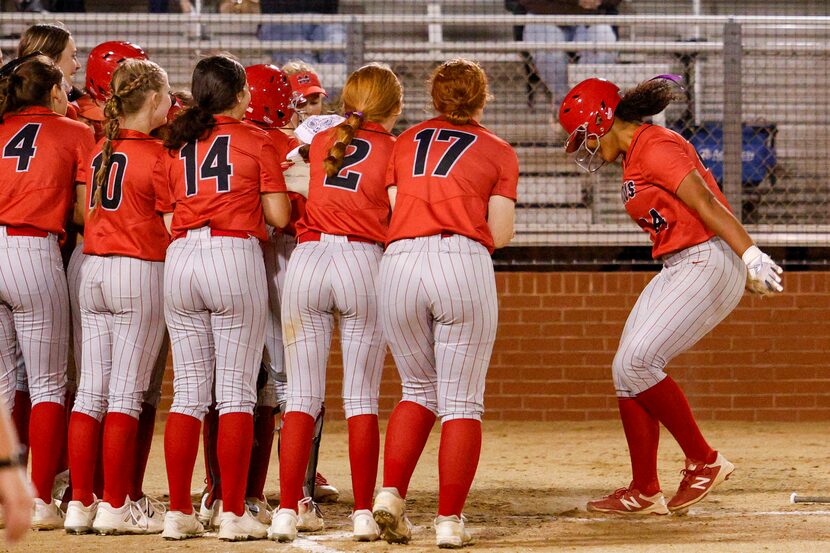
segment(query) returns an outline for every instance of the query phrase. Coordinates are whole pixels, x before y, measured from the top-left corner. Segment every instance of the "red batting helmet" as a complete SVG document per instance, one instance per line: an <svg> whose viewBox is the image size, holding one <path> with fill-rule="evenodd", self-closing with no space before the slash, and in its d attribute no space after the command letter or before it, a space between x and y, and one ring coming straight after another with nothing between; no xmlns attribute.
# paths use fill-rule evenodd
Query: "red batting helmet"
<svg viewBox="0 0 830 553"><path fill-rule="evenodd" d="M604 136L611 128L614 120L614 112L621 99L618 86L606 80L597 78L592 78L583 81L570 90L562 101L559 112L559 123L569 135L565 148L568 153L576 151L588 135Z"/></svg>
<svg viewBox="0 0 830 553"><path fill-rule="evenodd" d="M288 78L282 70L272 64L260 64L251 66L245 68L249 88L251 93L251 100L246 112L246 119L275 127L283 127L295 112L291 105L292 91Z"/></svg>
<svg viewBox="0 0 830 553"><path fill-rule="evenodd" d="M129 42L115 41L109 41L98 45L92 49L89 55L86 70L86 90L93 99L100 102L106 101L111 95L110 87L112 76L119 63L127 59L149 59L142 48Z"/></svg>

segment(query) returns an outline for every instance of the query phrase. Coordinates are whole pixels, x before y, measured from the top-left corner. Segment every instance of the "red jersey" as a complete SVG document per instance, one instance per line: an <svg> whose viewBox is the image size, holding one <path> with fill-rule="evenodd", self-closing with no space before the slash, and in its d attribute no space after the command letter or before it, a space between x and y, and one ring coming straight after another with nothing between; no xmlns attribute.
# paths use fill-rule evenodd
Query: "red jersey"
<svg viewBox="0 0 830 553"><path fill-rule="evenodd" d="M215 116L217 123L205 139L189 143L165 156L173 205L169 206L174 213L172 227L174 239L184 236L188 230L208 226L214 230L247 233L262 240L267 239L260 194L286 192L279 159L273 142L265 131L227 116Z"/></svg>
<svg viewBox="0 0 830 553"><path fill-rule="evenodd" d="M702 163L693 146L678 133L660 126L645 124L636 129L623 163L623 183L621 195L626 209L632 219L648 232L653 243L652 256L656 259L701 243L711 239L715 234L707 228L697 213L676 196L676 189L690 172L696 169L717 199L731 210L729 204L711 174Z"/></svg>
<svg viewBox="0 0 830 553"><path fill-rule="evenodd" d="M454 125L441 116L414 126L400 135L394 149L388 169L387 186L397 186L396 204L392 216L387 243L402 239L446 233L463 235L479 242L492 252L494 248L493 239L487 223L489 197L496 195L516 200L518 179L518 158L510 145L477 123Z"/></svg>
<svg viewBox="0 0 830 553"><path fill-rule="evenodd" d="M308 231L338 235L355 236L382 244L386 238L390 206L385 184L386 171L395 140L380 124L365 121L346 149L342 167L335 177L327 177L323 162L334 142L337 131L336 127L317 134L312 141L309 152L310 175L308 200L305 214L298 224L298 241Z"/></svg>
<svg viewBox="0 0 830 553"><path fill-rule="evenodd" d="M101 203L86 219L84 230L84 253L95 255L121 255L151 261L164 261L166 249L170 241L170 237L160 216L171 203L166 174L165 157L166 151L160 141L140 132L132 130L122 130L112 144L113 149L109 173L101 198ZM95 176L102 164L102 140L91 155L87 167L86 205L89 210L93 207L93 196L95 189Z"/></svg>
<svg viewBox="0 0 830 553"><path fill-rule="evenodd" d="M276 127L263 127L273 141L279 157L280 163L284 162L289 153L300 144L296 138L289 136ZM296 224L305 212L306 198L300 194L293 192L288 192L292 210L289 224L281 231L287 234L296 235Z"/></svg>
<svg viewBox="0 0 830 553"><path fill-rule="evenodd" d="M83 177L79 173L94 145L93 133L87 126L62 116L45 107L27 107L15 113L7 114L0 125L0 146L2 153L0 160L0 225L33 227L63 237L68 216L72 208L75 184L81 182Z"/></svg>

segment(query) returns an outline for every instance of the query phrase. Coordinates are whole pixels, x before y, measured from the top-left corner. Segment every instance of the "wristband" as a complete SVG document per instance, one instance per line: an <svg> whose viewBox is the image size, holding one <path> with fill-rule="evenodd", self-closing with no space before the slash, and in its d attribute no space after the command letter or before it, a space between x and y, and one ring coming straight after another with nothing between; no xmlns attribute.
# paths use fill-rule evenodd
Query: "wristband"
<svg viewBox="0 0 830 553"><path fill-rule="evenodd" d="M23 465L23 456L22 452L21 452L10 455L10 456L6 458L0 458L0 470L8 468L14 468L19 467Z"/></svg>
<svg viewBox="0 0 830 553"><path fill-rule="evenodd" d="M748 266L756 259L764 254L756 245L752 245L743 253L742 258L743 262Z"/></svg>

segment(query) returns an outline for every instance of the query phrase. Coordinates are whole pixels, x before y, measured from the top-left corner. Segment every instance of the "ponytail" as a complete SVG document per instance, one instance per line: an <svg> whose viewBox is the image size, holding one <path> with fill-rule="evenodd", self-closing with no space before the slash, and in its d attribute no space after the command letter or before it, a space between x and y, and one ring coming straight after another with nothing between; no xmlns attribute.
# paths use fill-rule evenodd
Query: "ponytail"
<svg viewBox="0 0 830 553"><path fill-rule="evenodd" d="M658 114L667 108L670 103L683 98L676 83L670 80L660 78L645 81L624 93L614 113L614 117L630 122L641 121L646 118Z"/></svg>
<svg viewBox="0 0 830 553"><path fill-rule="evenodd" d="M39 52L35 52L26 56L14 60L4 65L0 70L0 123L6 114L31 106L37 106L51 108L51 92L54 86L61 86L63 79L62 73L52 60Z"/></svg>
<svg viewBox="0 0 830 553"><path fill-rule="evenodd" d="M195 105L181 112L169 126L169 130L164 143L165 147L171 150L177 150L186 144L204 138L210 134L216 122L212 114L198 105Z"/></svg>
<svg viewBox="0 0 830 553"><path fill-rule="evenodd" d="M348 146L352 141L357 130L359 130L363 122L364 118L363 112L355 111L347 114L347 119L337 127L334 145L330 148L328 156L324 160L325 169L327 176L332 177L336 175L342 166L346 150Z"/></svg>
<svg viewBox="0 0 830 553"><path fill-rule="evenodd" d="M451 123L457 125L464 125L469 123L477 112L484 108L487 101L491 99L487 77L483 69L476 62L460 58L446 61L434 70L430 78L431 96L435 109L440 113Z"/></svg>

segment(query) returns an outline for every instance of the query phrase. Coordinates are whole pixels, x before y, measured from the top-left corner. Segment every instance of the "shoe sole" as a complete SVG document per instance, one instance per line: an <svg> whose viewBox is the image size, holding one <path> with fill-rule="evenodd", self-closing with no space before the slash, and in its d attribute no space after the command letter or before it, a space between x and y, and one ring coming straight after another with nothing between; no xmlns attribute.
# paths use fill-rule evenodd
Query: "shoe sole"
<svg viewBox="0 0 830 553"><path fill-rule="evenodd" d="M272 541L276 541L280 543L288 543L293 542L296 538L296 536L293 536L281 534L270 534L269 532L267 538Z"/></svg>
<svg viewBox="0 0 830 553"><path fill-rule="evenodd" d="M252 541L261 540L265 539L265 536L259 537L254 536L250 535L234 535L236 536L224 537L218 537L219 540L229 542Z"/></svg>
<svg viewBox="0 0 830 553"><path fill-rule="evenodd" d="M681 505L674 507L669 507L670 514L681 516L687 514L689 507L701 501L717 486L721 483L729 479L729 478L734 472L735 468L733 464L732 469L721 478L719 474L715 481L706 492L694 499Z"/></svg>
<svg viewBox="0 0 830 553"><path fill-rule="evenodd" d="M203 534L199 533L189 534L165 535L162 533L161 537L166 540L171 541L178 541L197 538L202 537Z"/></svg>
<svg viewBox="0 0 830 553"><path fill-rule="evenodd" d="M67 534L74 535L83 535L87 534L92 533L92 527L64 527Z"/></svg>
<svg viewBox="0 0 830 553"><path fill-rule="evenodd" d="M376 541L381 537L378 535L353 535L353 541L360 542L372 542Z"/></svg>
<svg viewBox="0 0 830 553"><path fill-rule="evenodd" d="M643 516L648 515L665 516L670 514L670 510L663 512L652 510L624 511L609 509L604 509L593 507L587 507L587 512L592 512L608 514L635 516Z"/></svg>
<svg viewBox="0 0 830 553"><path fill-rule="evenodd" d="M379 527L380 533L380 537L391 544L407 544L411 538L397 533L393 530L398 524L398 518L389 511L383 508L373 511L373 517Z"/></svg>

